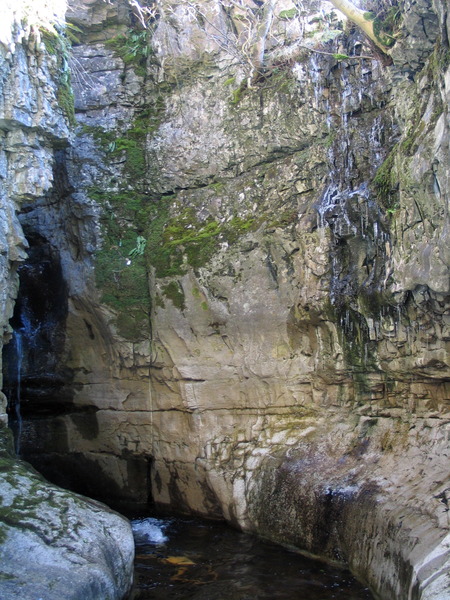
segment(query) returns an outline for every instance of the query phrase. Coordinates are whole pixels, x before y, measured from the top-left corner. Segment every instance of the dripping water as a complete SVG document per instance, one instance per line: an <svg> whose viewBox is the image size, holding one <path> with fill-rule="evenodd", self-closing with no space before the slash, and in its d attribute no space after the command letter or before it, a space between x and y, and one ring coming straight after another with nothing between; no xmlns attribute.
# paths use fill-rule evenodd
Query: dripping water
<svg viewBox="0 0 450 600"><path fill-rule="evenodd" d="M13 318L12 323L13 330L11 341L7 348L6 360L8 364L8 409L10 426L14 433L14 442L16 455L20 455L23 429L23 424L22 405L24 400L23 393L23 389L24 375L26 375L26 355L35 345L35 340L36 336L39 331L39 325L33 327L30 319L27 313L27 303L23 301L16 304L16 313Z"/></svg>
<svg viewBox="0 0 450 600"><path fill-rule="evenodd" d="M15 357L14 366L15 364L15 375L12 377L15 384L15 392L12 401L10 400L13 413L10 418L14 422L16 431L15 436L15 451L18 456L20 453L20 445L22 433L23 423L21 412L21 381L22 373L23 351L23 340L22 331L18 330L14 330L12 339Z"/></svg>

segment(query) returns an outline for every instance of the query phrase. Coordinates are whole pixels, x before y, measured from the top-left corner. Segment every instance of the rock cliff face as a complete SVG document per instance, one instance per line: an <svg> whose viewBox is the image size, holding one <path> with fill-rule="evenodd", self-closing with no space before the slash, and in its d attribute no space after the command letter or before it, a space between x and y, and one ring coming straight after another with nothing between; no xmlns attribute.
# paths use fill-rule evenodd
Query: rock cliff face
<svg viewBox="0 0 450 600"><path fill-rule="evenodd" d="M449 291L449 17L444 0L401 3L401 36L391 52L393 65L361 57L342 60L342 56L368 55L357 32L348 27L333 41L322 41L342 29L338 16L312 3L308 13L295 16L288 2L279 3L273 36L283 44L268 41L265 76L252 77L242 51L247 41L239 19L218 2L198 3L197 13L182 3L163 1L151 30L140 28L141 14L120 3L76 3L67 18L80 29L70 60L77 122L72 143L60 148L49 193L41 200L25 204L21 218L32 248L51 258L46 242L59 252L50 262L67 304L59 317L62 341L49 373L28 355L29 382L25 384L22 451L40 470L58 481L111 502L143 505L150 496L157 504L229 520L236 525L326 559L348 565L384 599L446 598L450 592L449 567ZM20 304L27 305L26 283Z"/></svg>
<svg viewBox="0 0 450 600"><path fill-rule="evenodd" d="M34 217L36 211L45 216L45 208L66 201L65 214L74 214L77 206L61 196L61 161L69 144L70 104L70 89L63 75L67 72L61 39L44 27L43 15L36 16L41 27L25 27L18 7L13 11L7 2L0 32L0 345L5 345L5 395L0 392L0 555L1 559L0 596L6 600L17 598L77 599L122 598L128 593L132 581L134 545L129 522L105 506L49 484L26 463L19 461L14 452L10 432L5 426L8 419L15 432L16 451L20 451L20 441L24 435L21 400L21 379L24 374L29 399L48 406L49 397L59 396L71 375L63 365L67 292L61 269L65 251L70 242L71 225L66 228L64 244L55 245L52 236L55 225L45 224L43 216ZM24 231L17 215L22 212L28 213ZM29 24L33 22L33 8L30 4ZM19 299L15 304L19 286L18 269L21 281ZM77 234L76 243L81 243L83 235Z"/></svg>

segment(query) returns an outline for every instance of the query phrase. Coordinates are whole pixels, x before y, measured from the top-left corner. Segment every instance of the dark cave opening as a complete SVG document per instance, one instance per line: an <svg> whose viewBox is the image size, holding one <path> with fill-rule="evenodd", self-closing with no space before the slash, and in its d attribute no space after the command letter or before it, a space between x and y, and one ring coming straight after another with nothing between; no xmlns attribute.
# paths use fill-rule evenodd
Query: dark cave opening
<svg viewBox="0 0 450 600"><path fill-rule="evenodd" d="M65 325L68 309L67 286L63 277L59 254L49 241L35 233L29 233L27 237L29 244L28 258L19 268L19 291L13 316L10 323L13 330L11 342L5 346L3 352L3 366L4 388L8 401L9 424L13 429L17 429L17 421L23 417L63 411L71 399L70 389L71 373L64 365L63 359L65 346Z"/></svg>
<svg viewBox="0 0 450 600"><path fill-rule="evenodd" d="M7 397L8 424L13 432L16 453L31 464L52 483L103 502L114 508L134 509L140 506L147 507L152 502L150 469L151 459L147 456L137 456L124 449L121 455L107 455L96 449L100 426L97 406L75 403L74 372L66 365L70 360L70 344L66 329L69 310L68 287L64 277L59 250L40 234L24 226L29 245L28 258L19 268L19 290L13 316L10 322L13 331L10 342L3 348L3 368L4 390ZM90 331L90 340L94 334Z"/></svg>

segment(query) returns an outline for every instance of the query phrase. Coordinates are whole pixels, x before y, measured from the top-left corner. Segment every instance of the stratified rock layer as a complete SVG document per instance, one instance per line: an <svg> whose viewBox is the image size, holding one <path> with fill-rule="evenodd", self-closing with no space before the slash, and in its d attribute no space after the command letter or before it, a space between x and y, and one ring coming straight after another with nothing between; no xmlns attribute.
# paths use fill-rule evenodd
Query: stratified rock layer
<svg viewBox="0 0 450 600"><path fill-rule="evenodd" d="M0 596L3 600L62 599L121 600L128 592L132 583L134 548L133 536L128 520L100 504L59 488L47 482L28 464L18 459L13 452L11 433L4 425L7 420L5 396L0 393L0 510ZM61 58L47 52L38 28L24 27L20 19L20 10L15 11L16 21L6 9L0 35L0 340L0 348L11 339L12 329L9 321L13 316L19 281L17 270L26 259L29 245L17 216L23 206L47 205L58 184L54 177L55 165L70 140L67 115L61 107ZM60 301L59 312L63 311L68 294L50 297L55 270L46 270L45 254L41 254L38 261L41 274L46 273L46 282L35 280L31 287L41 303L40 310L44 315L52 301ZM20 384L14 393L5 388L9 396L8 413L16 427L16 449L20 449L22 426L20 395L21 360L16 354L10 353L9 372L15 372ZM48 233L43 226L43 233L38 242L50 255L59 256L63 249L56 249L44 236ZM54 346L56 339L51 332L59 329L54 322L40 333L46 337L47 346ZM30 348L35 355L42 351L39 363L43 363L46 357L41 348ZM19 327L21 336L28 329L23 321Z"/></svg>
<svg viewBox="0 0 450 600"><path fill-rule="evenodd" d="M241 527L332 561L348 565L384 599L443 599L449 594L449 374L449 280L448 229L450 84L447 11L444 2L419 0L403 5L402 36L392 50L393 65L383 67L376 59L340 59L335 54L368 55L355 31L322 46L320 55L302 48L320 37L324 21L336 34L339 18L311 13L294 22L276 21L274 33L287 44L268 43L265 77L250 79L243 55L242 20L222 10L219 2L202 3L200 16L178 2L160 2L161 14L152 32L140 29L135 15L120 3L78 5L67 14L82 31L73 52L72 69L78 125L74 142L59 164L59 192L25 209L23 225L58 248L68 296L65 346L58 363L70 370L70 379L51 417L30 401L22 451L44 472L81 491L127 504L145 504L150 493L158 505L224 518Z"/></svg>

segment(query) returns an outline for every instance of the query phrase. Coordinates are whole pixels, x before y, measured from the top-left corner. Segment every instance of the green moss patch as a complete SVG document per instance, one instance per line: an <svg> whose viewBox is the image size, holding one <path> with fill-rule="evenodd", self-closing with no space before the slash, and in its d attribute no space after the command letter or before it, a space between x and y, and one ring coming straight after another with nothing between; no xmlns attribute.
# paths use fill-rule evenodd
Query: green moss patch
<svg viewBox="0 0 450 600"><path fill-rule="evenodd" d="M206 265L217 251L221 243L234 244L243 234L257 229L261 221L252 217L247 218L235 217L226 222L220 222L211 217L201 221L197 216L194 208L190 207L183 210L176 216L171 216L170 204L174 201L175 196L166 196L155 202L151 210L150 223L148 231L146 256L149 266L154 268L157 277L164 277L182 275L186 270L187 266L197 269Z"/></svg>
<svg viewBox="0 0 450 600"><path fill-rule="evenodd" d="M290 20L295 18L298 14L298 10L294 7L294 8L283 10L279 13L278 17L283 20Z"/></svg>
<svg viewBox="0 0 450 600"><path fill-rule="evenodd" d="M145 253L146 244L142 231L146 226L149 201L147 197L132 192L112 194L91 190L91 197L95 198L103 207L102 227L103 243L101 249L96 253L95 270L96 284L101 293L101 301L113 308L118 314L116 324L119 332L124 338L133 340L145 338L149 333L150 300Z"/></svg>
<svg viewBox="0 0 450 600"><path fill-rule="evenodd" d="M382 207L388 210L393 210L398 202L398 187L399 183L395 167L395 161L397 154L398 146L395 146L386 159L377 171L372 183L379 203Z"/></svg>
<svg viewBox="0 0 450 600"><path fill-rule="evenodd" d="M147 30L130 30L107 41L106 45L110 47L122 60L124 64L133 68L137 75L145 77L147 60L150 54L150 48Z"/></svg>
<svg viewBox="0 0 450 600"><path fill-rule="evenodd" d="M62 110L71 126L76 126L74 103L74 97L71 83L71 79L69 65L69 55L71 46L71 42L68 28L60 33L59 28L50 26L46 27L40 24L39 28L46 51L57 58L58 80L57 99L59 107Z"/></svg>
<svg viewBox="0 0 450 600"><path fill-rule="evenodd" d="M147 130L143 121L146 117L140 114L140 117L131 128L127 130L119 137L115 131L107 131L99 127L91 128L85 127L85 132L91 134L106 154L113 158L123 157L125 159L124 174L135 183L145 175L145 143Z"/></svg>
<svg viewBox="0 0 450 600"><path fill-rule="evenodd" d="M61 78L58 88L57 95L58 104L64 113L68 121L71 126L75 126L76 122L75 114L74 101L74 96L69 76Z"/></svg>
<svg viewBox="0 0 450 600"><path fill-rule="evenodd" d="M171 300L175 307L184 312L185 306L185 296L183 290L178 282L172 281L167 285L162 288L163 293L165 297Z"/></svg>
<svg viewBox="0 0 450 600"><path fill-rule="evenodd" d="M92 135L97 144L107 156L113 159L124 159L123 173L131 186L136 189L146 176L146 151L145 147L147 136L158 128L164 108L164 97L160 94L151 99L151 104L145 108L141 109L128 129L122 130L120 136L116 130L106 130L101 127L83 126L83 132Z"/></svg>
<svg viewBox="0 0 450 600"><path fill-rule="evenodd" d="M380 43L387 48L391 47L395 44L397 36L401 26L401 11L398 6L394 6L385 11L382 11L376 15L371 12L365 12L364 17L367 21L371 21L373 25L373 29L375 36Z"/></svg>

